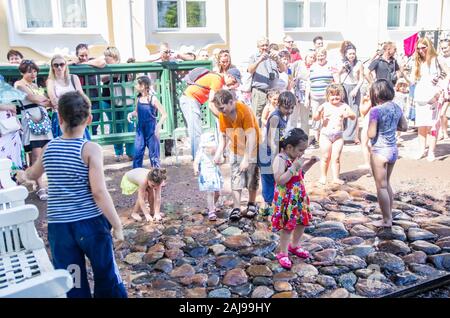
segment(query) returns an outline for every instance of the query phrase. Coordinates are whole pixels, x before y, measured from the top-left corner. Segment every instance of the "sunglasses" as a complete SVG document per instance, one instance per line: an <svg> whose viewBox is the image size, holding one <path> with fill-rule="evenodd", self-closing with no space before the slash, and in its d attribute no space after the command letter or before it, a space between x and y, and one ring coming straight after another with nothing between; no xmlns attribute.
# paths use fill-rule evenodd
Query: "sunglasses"
<svg viewBox="0 0 450 318"><path fill-rule="evenodd" d="M169 50L165 50L167 51L165 51L161 52L165 54L169 54L172 52Z"/></svg>
<svg viewBox="0 0 450 318"><path fill-rule="evenodd" d="M294 43L294 41L285 41L285 43Z"/></svg>
<svg viewBox="0 0 450 318"><path fill-rule="evenodd" d="M417 50L424 50L428 48L429 47L426 46L422 47L417 47Z"/></svg>
<svg viewBox="0 0 450 318"><path fill-rule="evenodd" d="M53 66L55 68L60 68L58 67L62 68L67 64L65 63L54 63Z"/></svg>

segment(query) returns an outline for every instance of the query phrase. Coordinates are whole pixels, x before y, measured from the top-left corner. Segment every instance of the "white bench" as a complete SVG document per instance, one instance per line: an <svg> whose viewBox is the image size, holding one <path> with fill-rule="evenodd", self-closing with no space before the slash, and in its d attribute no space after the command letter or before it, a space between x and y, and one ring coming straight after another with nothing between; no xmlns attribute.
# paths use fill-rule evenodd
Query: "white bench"
<svg viewBox="0 0 450 318"><path fill-rule="evenodd" d="M10 174L12 165L12 161L8 159L0 159L0 189L6 189L11 188L17 186L15 182L11 179Z"/></svg>
<svg viewBox="0 0 450 318"><path fill-rule="evenodd" d="M73 279L67 270L55 270L46 252L44 242L39 237L34 224L39 215L38 209L32 205L24 205L24 200L27 196L27 191L23 186L0 191L0 297L43 298L66 297L66 293L73 287Z"/></svg>

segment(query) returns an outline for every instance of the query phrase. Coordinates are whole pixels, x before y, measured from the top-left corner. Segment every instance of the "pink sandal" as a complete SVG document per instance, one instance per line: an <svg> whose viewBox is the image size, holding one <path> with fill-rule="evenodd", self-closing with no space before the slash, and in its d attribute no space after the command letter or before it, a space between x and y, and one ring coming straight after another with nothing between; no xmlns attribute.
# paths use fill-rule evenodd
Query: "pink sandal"
<svg viewBox="0 0 450 318"><path fill-rule="evenodd" d="M306 259L310 257L310 253L306 250L300 247L301 246L293 247L290 245L289 244L288 251L291 253L301 258L302 258Z"/></svg>
<svg viewBox="0 0 450 318"><path fill-rule="evenodd" d="M287 254L281 253L280 253L276 255L276 259L277 258L279 263L283 268L287 269L291 269L292 267L292 263Z"/></svg>

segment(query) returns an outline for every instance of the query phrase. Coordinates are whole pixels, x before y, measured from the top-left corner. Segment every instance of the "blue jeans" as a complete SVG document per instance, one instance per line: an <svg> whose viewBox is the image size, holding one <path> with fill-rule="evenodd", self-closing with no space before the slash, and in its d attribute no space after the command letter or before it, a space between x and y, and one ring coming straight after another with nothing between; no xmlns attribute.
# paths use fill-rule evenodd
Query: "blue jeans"
<svg viewBox="0 0 450 318"><path fill-rule="evenodd" d="M275 182L272 168L273 160L271 151L264 142L259 145L258 160L258 164L260 168L261 174L262 195L266 204L271 205L273 201L275 188Z"/></svg>
<svg viewBox="0 0 450 318"><path fill-rule="evenodd" d="M191 140L191 153L194 159L200 142L200 138L202 133L201 105L198 101L191 98L183 95L180 99L180 106L187 125L188 134Z"/></svg>
<svg viewBox="0 0 450 318"><path fill-rule="evenodd" d="M100 117L100 113L93 113L92 115L93 117L92 122L96 123L99 122ZM99 102L92 102L91 110L98 110L100 109L100 105ZM98 134L97 129L98 129L98 125L97 124L93 124L92 126L91 124L92 130L92 135L94 136Z"/></svg>
<svg viewBox="0 0 450 318"><path fill-rule="evenodd" d="M75 274L74 288L67 293L68 298L92 298L87 277L85 256L89 259L94 273L94 298L127 298L127 293L119 273L114 257L112 237L110 232L111 226L104 216L100 216L86 220L70 223L50 223L48 226L48 238L52 255L53 263L56 269L63 269L70 270L75 268Z"/></svg>

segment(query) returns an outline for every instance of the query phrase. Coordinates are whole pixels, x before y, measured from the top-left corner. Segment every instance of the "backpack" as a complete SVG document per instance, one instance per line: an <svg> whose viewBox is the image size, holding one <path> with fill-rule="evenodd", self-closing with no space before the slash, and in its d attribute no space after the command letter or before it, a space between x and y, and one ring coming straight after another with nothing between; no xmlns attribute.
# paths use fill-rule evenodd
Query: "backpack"
<svg viewBox="0 0 450 318"><path fill-rule="evenodd" d="M196 81L197 81L204 76L210 73L212 73L209 69L202 67L198 67L193 69L183 78L183 81L187 83L189 85L195 85L201 87L201 88L210 90L210 88L202 85L197 84ZM216 75L220 76L219 74Z"/></svg>

